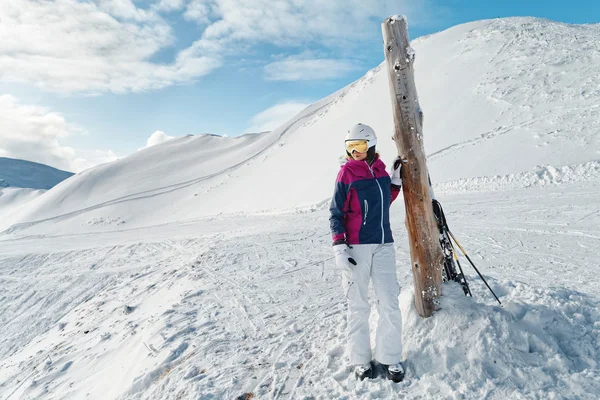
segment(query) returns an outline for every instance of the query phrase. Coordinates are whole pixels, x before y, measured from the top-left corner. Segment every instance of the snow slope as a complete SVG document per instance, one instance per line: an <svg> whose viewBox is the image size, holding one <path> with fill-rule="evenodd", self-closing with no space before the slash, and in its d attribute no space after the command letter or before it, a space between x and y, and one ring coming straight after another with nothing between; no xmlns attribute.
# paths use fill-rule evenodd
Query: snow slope
<svg viewBox="0 0 600 400"><path fill-rule="evenodd" d="M413 42L417 54L416 75L421 105L425 112L425 142L432 179L436 183L471 179L453 186L467 188L483 176L498 181L502 187L507 180L515 187L530 185L532 175L544 180L545 171L562 168L585 171L581 179L597 177L600 142L600 77L596 72L600 66L600 25L570 25L532 18L511 18L468 23ZM250 212L316 208L328 201L339 164L338 156L343 154L343 136L348 127L359 121L372 125L380 135L379 148L385 160L391 160L396 150L391 140L392 120L386 73L380 65L361 79L309 108L272 133L235 139L207 137L177 139L119 161L93 169L52 190L23 213L0 225L4 230L16 222L36 222L36 231L51 234L65 229L83 232L115 228L110 224L93 224L100 219L125 222L131 228L187 220L221 213ZM11 232L25 234L31 223L14 227ZM143 175L148 167L153 174Z"/></svg>
<svg viewBox="0 0 600 400"><path fill-rule="evenodd" d="M0 219L7 223L20 213L27 204L37 198L56 185L74 175L69 172L59 170L45 165L23 160L0 157Z"/></svg>
<svg viewBox="0 0 600 400"><path fill-rule="evenodd" d="M600 305L598 242L600 238L600 177L597 111L599 83L592 66L597 66L599 26L573 26L528 18L473 22L416 41L419 94L426 114L426 147L438 197L444 205L449 224L504 304L500 308L470 268L466 270L475 298L465 298L456 284L445 284L441 311L426 321L416 316L402 202L394 203L392 215L404 327L402 336L407 379L398 385L382 380L355 382L344 357L345 300L331 251L327 206L337 168L345 126L360 120L385 133L392 126L384 72L376 68L360 80L312 106L274 132L232 139L204 136L175 139L73 177L44 194L15 216L16 224L0 236L0 399L391 399L596 399L600 397ZM382 132L380 149L387 160L394 156L391 141ZM377 315L374 311L371 323L374 331Z"/></svg>

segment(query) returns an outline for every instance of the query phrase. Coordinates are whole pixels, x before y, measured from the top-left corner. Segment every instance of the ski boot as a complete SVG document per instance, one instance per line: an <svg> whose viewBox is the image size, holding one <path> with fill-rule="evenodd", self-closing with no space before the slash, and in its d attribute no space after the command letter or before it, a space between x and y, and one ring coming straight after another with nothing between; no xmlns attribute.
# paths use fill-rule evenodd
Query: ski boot
<svg viewBox="0 0 600 400"><path fill-rule="evenodd" d="M404 378L405 374L405 370L402 364L401 363L397 363L395 364L387 365L383 365L384 369L385 370L387 375L387 379L397 383L402 381Z"/></svg>
<svg viewBox="0 0 600 400"><path fill-rule="evenodd" d="M371 363L366 363L368 364L363 364L355 366L354 371L355 377L359 380L361 381L365 379L365 378L372 379L374 378L374 369Z"/></svg>

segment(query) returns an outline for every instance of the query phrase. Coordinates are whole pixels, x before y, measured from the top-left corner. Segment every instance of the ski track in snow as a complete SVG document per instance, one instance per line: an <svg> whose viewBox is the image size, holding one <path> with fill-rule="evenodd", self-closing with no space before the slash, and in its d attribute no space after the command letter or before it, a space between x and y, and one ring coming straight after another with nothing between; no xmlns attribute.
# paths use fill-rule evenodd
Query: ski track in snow
<svg viewBox="0 0 600 400"><path fill-rule="evenodd" d="M0 397L4 399L60 398L137 399L235 399L250 393L258 399L364 398L593 399L600 393L600 326L597 246L600 235L600 193L577 184L558 187L521 189L510 192L463 193L440 196L451 227L505 305L500 308L465 261L463 267L469 276L474 299L466 299L455 285L446 285L441 309L434 318L422 320L412 308L412 281L401 204L395 208L393 223L397 249L407 375L405 382L397 384L381 380L355 382L345 360L345 301L331 252L327 212L255 217L244 227L244 217L209 221L217 233L210 233L198 223L198 235L156 241L156 231L137 230L139 243L121 243L128 232L70 237L70 250L55 252L61 237L0 241L0 285L5 289L0 297ZM38 243L38 254L23 252L30 243ZM371 322L374 329L377 317L375 312Z"/></svg>

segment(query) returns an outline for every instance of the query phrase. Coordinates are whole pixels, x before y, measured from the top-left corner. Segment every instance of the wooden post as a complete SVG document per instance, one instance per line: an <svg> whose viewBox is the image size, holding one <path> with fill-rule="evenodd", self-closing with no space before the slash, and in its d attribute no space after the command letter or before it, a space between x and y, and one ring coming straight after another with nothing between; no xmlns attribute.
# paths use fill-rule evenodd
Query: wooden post
<svg viewBox="0 0 600 400"><path fill-rule="evenodd" d="M402 174L403 190L406 212L406 224L411 252L411 257L415 291L415 303L417 311L422 317L430 317L437 308L438 299L441 294L441 282L443 263L443 256L439 240L439 232L433 211L428 179L428 172L423 142L423 114L419 105L414 77L414 65L415 54L409 43L407 22L405 17L392 16L382 23L385 57L388 70L390 92L391 96L395 130L393 138L398 150L398 154L403 160Z"/></svg>

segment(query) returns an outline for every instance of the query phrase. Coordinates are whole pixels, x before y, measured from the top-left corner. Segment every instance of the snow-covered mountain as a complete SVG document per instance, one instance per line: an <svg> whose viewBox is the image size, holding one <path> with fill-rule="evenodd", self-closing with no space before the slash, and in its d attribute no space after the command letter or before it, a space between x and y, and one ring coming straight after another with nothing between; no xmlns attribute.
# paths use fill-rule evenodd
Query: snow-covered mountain
<svg viewBox="0 0 600 400"><path fill-rule="evenodd" d="M532 18L512 18L476 22L458 26L438 34L415 40L413 44L417 52L416 76L421 105L425 112L425 143L432 180L437 183L462 180L450 186L468 188L487 182L490 187L489 177L498 182L527 185L560 179L580 179L597 174L600 168L600 74L600 27L596 25L570 25ZM379 149L385 160L393 159L392 124L389 90L385 71L380 65L361 79L309 108L275 131L257 136L250 135L234 139L208 136L179 138L115 162L86 171L44 195L25 212L6 223L48 221L37 228L50 231L90 228L89 222L102 217L125 222L129 228L166 223L225 213L314 208L328 199L343 150L343 136L348 127L359 121L372 125L379 134Z"/></svg>
<svg viewBox="0 0 600 400"><path fill-rule="evenodd" d="M333 398L598 399L600 395L600 290L597 286L600 190L600 25L566 25L534 18L511 18L468 23L412 42L417 54L417 86L425 117L425 144L431 174L451 225L504 304L500 308L471 270L467 270L475 298L465 298L457 285L445 284L441 310L431 319L419 319L414 309L410 259L401 200L393 205L392 219L404 322L403 337L407 380L398 386L381 380L354 382L344 361L345 300L332 259L327 207L339 165L345 131L357 121L372 125L379 134L378 147L385 161L394 158L391 110L385 70L378 66L356 82L313 105L273 132L227 139L208 135L178 138L73 176L0 221L0 316L0 398L58 398L62 399Z"/></svg>
<svg viewBox="0 0 600 400"><path fill-rule="evenodd" d="M55 186L59 183L72 176L72 173L56 169L49 166L24 160L15 159L0 157L0 187L11 187L48 190Z"/></svg>
<svg viewBox="0 0 600 400"><path fill-rule="evenodd" d="M49 166L24 160L15 159L0 157L0 220L7 221L20 213L31 202L59 183L71 177L74 173L59 170Z"/></svg>

